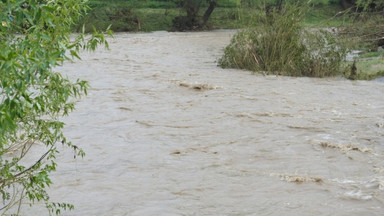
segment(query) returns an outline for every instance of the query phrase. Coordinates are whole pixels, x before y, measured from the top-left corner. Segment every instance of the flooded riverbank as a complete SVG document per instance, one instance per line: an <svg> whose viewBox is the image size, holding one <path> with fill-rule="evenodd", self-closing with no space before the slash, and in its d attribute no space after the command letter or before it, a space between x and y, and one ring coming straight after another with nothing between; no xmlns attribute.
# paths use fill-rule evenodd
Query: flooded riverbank
<svg viewBox="0 0 384 216"><path fill-rule="evenodd" d="M81 146L87 154L84 159L73 159L73 152L65 151L59 159L59 170L53 175L54 183L50 191L52 201L69 202L75 204L75 209L63 215L334 215L382 215L384 204L384 82L352 81L336 78L325 79L284 77L253 75L248 71L220 69L215 61L222 55L222 50L229 42L235 31L214 31L210 32L180 33L157 32L144 34L118 34L110 42L111 50L84 54L83 61L67 63L59 70L71 77L89 80L92 87L88 95L77 103L77 110L65 119L67 136L77 145ZM33 209L27 211L42 215L44 210Z"/></svg>

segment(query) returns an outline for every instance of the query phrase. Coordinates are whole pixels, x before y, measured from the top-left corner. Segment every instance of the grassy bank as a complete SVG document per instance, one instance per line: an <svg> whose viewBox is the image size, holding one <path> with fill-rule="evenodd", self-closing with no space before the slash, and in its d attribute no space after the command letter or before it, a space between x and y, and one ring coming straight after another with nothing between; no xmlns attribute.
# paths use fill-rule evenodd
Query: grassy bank
<svg viewBox="0 0 384 216"><path fill-rule="evenodd" d="M354 79L361 80L371 80L380 77L384 77L384 56L379 56L381 57L365 58L361 58L357 61L356 65L357 71L356 78Z"/></svg>
<svg viewBox="0 0 384 216"><path fill-rule="evenodd" d="M116 32L125 31L142 31L146 32L162 30L170 30L172 27L172 19L182 13L179 8L137 8L121 7L114 5L110 6L106 6L93 8L90 12L81 22L76 28L76 30L80 30L84 24L86 31L91 31L93 25L98 29L104 29L111 25L111 29ZM242 28L246 26L252 17L252 9L221 8L216 8L212 14L208 23L209 27L212 29L227 29Z"/></svg>
<svg viewBox="0 0 384 216"><path fill-rule="evenodd" d="M91 31L93 25L99 29L104 29L111 25L111 29L116 32L123 31L146 31L171 30L173 18L184 12L173 2L143 1L123 1L119 0L105 1L92 0L90 4L89 14L76 26L76 30L80 30L84 24L86 31ZM261 12L256 7L250 6L237 7L232 1L222 1L226 4L220 2L213 12L208 22L209 29L223 29L244 28L250 25L253 25L254 15ZM309 26L333 26L342 22L342 19L333 16L342 9L337 5L316 5L313 9L306 17L305 24ZM204 13L204 6L200 11L201 15Z"/></svg>

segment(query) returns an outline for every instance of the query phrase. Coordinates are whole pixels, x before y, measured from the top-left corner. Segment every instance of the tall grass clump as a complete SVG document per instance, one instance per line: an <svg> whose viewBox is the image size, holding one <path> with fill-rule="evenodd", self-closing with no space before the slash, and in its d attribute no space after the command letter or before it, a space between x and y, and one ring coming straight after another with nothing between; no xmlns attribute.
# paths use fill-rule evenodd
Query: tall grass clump
<svg viewBox="0 0 384 216"><path fill-rule="evenodd" d="M231 42L225 49L224 56L219 60L219 64L225 68L237 68L270 74L293 76L326 77L342 74L343 70L343 63L346 53L338 41L336 36L332 31L317 29L305 29L302 24L307 6L295 4L286 4L281 8L267 9L265 14L257 13L252 26L238 33L232 38Z"/></svg>

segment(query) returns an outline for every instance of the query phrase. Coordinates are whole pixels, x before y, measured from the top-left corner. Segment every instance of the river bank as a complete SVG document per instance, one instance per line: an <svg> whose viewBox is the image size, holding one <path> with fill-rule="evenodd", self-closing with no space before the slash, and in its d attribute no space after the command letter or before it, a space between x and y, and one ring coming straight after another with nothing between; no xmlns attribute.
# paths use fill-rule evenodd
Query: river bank
<svg viewBox="0 0 384 216"><path fill-rule="evenodd" d="M175 17L184 13L182 9L170 2L144 2L140 3L132 1L116 1L112 2L106 1L90 1L91 8L89 12L73 29L80 32L84 26L86 32L91 32L93 26L101 30L106 29L109 25L114 32L144 32L159 31L163 30L167 31L172 29L172 22ZM236 4L223 5L225 1L221 1L214 10L208 22L207 30L220 29L237 29L244 28L255 25L255 19L260 13L264 13L260 8L254 5L237 7ZM331 4L329 5L317 5L312 7L310 12L308 11L305 21L306 26L326 27L339 25L346 20L342 17L334 15L343 10L341 6L337 4ZM199 12L202 17L206 6L205 5Z"/></svg>

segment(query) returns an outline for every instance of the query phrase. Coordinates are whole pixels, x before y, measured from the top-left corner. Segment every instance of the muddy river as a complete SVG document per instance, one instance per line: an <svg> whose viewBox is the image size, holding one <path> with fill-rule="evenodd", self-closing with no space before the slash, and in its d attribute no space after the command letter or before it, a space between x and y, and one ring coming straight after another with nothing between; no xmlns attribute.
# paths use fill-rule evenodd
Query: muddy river
<svg viewBox="0 0 384 216"><path fill-rule="evenodd" d="M149 216L195 215L384 215L384 83L371 81L351 81L340 78L318 79L255 75L247 71L218 68L217 61L234 32L221 30L212 32L180 33L157 32L142 34L120 33L110 40L110 51L101 49L95 53L84 53L82 61L67 63L59 70L74 79L88 79L92 87L87 97L82 98L77 105L77 110L65 119L67 136L86 151L86 157L74 159L71 150L63 151L59 158L59 170L53 175L54 185L49 189L52 201L75 203L75 210L66 212L62 215L116 215ZM44 215L47 211L39 209L27 210L29 215Z"/></svg>

